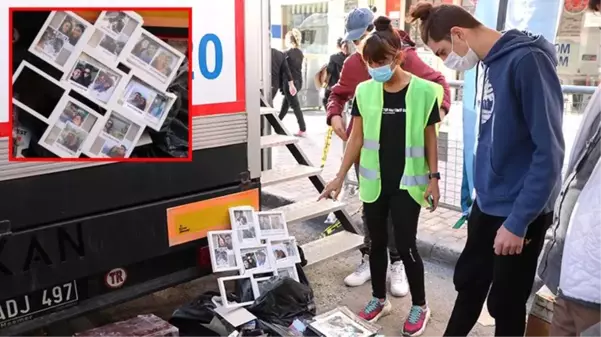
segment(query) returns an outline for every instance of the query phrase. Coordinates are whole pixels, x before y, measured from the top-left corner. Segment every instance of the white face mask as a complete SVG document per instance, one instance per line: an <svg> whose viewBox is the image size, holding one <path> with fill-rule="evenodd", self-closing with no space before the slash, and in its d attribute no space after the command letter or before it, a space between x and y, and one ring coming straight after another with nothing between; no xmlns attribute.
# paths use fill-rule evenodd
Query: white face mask
<svg viewBox="0 0 601 337"><path fill-rule="evenodd" d="M451 35L452 48L451 52L444 61L444 65L449 68L458 71L465 71L470 69L476 66L479 61L479 59L475 52L470 48L468 43L468 50L465 56L459 56L453 49L453 38Z"/></svg>

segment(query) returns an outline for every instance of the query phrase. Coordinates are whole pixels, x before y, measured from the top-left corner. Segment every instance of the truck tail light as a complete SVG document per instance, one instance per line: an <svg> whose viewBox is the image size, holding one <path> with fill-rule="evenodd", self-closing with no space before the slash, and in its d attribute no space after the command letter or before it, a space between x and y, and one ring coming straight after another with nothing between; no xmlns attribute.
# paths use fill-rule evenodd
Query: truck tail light
<svg viewBox="0 0 601 337"><path fill-rule="evenodd" d="M212 268L211 263L210 255L210 251L208 246L203 246L198 249L198 260L197 262L199 267L203 269L208 269L210 270Z"/></svg>

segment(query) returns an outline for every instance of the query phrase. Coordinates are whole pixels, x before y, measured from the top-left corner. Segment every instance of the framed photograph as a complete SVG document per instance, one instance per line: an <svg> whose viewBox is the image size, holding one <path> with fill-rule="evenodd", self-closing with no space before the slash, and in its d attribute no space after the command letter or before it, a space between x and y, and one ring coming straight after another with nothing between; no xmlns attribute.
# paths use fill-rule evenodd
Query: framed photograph
<svg viewBox="0 0 601 337"><path fill-rule="evenodd" d="M298 248L296 240L294 237L290 237L286 239L270 239L269 241L270 247L272 254L273 259L276 263L276 265L286 266L302 262L301 261L300 254Z"/></svg>
<svg viewBox="0 0 601 337"><path fill-rule="evenodd" d="M110 111L105 116L105 120L88 150L86 154L90 157L97 158L112 158L116 159L123 158L128 158L135 147L144 129L144 125L130 119L115 111Z"/></svg>
<svg viewBox="0 0 601 337"><path fill-rule="evenodd" d="M235 282L248 282L253 292L254 297L256 298L257 291L256 287L253 286L252 277L251 275L243 275L241 276L236 276L224 277L218 278L218 285L221 297L224 307L229 308L234 308L246 306L251 305L254 301L245 302L241 303L233 302L229 302L227 299L227 289L235 289Z"/></svg>
<svg viewBox="0 0 601 337"><path fill-rule="evenodd" d="M261 212L257 212L257 216L259 224L259 236L261 239L288 238L288 231L287 226L283 212L263 211Z"/></svg>
<svg viewBox="0 0 601 337"><path fill-rule="evenodd" d="M112 97L115 91L120 93L120 87L121 81L126 75L119 70L110 68L86 52L82 52L69 70L63 76L62 81L69 84L75 90L87 98L98 104L103 108L108 109L108 104Z"/></svg>
<svg viewBox="0 0 601 337"><path fill-rule="evenodd" d="M142 28L134 38L136 42L128 45L128 49L124 51L126 64L130 66L143 70L149 76L144 76L145 81L159 89L165 91L176 75L179 68L185 58L185 55L173 47L143 29Z"/></svg>
<svg viewBox="0 0 601 337"><path fill-rule="evenodd" d="M253 282L253 286L256 290L256 295L255 299L259 298L261 295L270 289L270 283L269 281L274 277L272 276L268 277L261 277L259 278L253 277L252 282Z"/></svg>
<svg viewBox="0 0 601 337"><path fill-rule="evenodd" d="M136 13L131 11L103 11L98 18L95 24L93 33L87 43L87 47L98 51L97 55L106 63L113 66L117 66L122 52L130 41L136 30L141 29L143 22L143 18Z"/></svg>
<svg viewBox="0 0 601 337"><path fill-rule="evenodd" d="M327 337L341 337L345 336L368 337L377 334L381 327L375 324L367 322L359 317L346 307L339 307L325 313L314 317L314 321L309 325L312 329Z"/></svg>
<svg viewBox="0 0 601 337"><path fill-rule="evenodd" d="M52 11L31 45L29 51L61 71L65 71L70 59L76 56L92 33L92 25L84 19L70 11Z"/></svg>
<svg viewBox="0 0 601 337"><path fill-rule="evenodd" d="M210 231L207 236L209 245L211 261L213 270L213 272L221 272L235 270L239 270L238 260L235 247L234 246L233 232L229 229L224 231Z"/></svg>
<svg viewBox="0 0 601 337"><path fill-rule="evenodd" d="M253 208L249 206L242 206L236 207L229 208L231 226L237 241L237 246L241 247L250 246L254 246L260 244L260 240L258 236L257 227L258 220L257 219L256 214Z"/></svg>
<svg viewBox="0 0 601 337"><path fill-rule="evenodd" d="M239 248L240 253L238 257L240 262L237 264L241 266L240 273L241 275L245 275L269 272L273 271L274 267L273 259L269 253L269 244L265 244L251 247Z"/></svg>
<svg viewBox="0 0 601 337"><path fill-rule="evenodd" d="M300 282L297 269L296 270L296 265L291 265L287 266L277 266L276 269L277 275L281 277L288 277L295 280L295 281Z"/></svg>
<svg viewBox="0 0 601 337"><path fill-rule="evenodd" d="M76 158L80 156L85 147L85 143L90 137L90 135L101 117L96 111L70 96L66 93L61 99L49 120L49 126L40 139L38 144L59 156L63 158Z"/></svg>
<svg viewBox="0 0 601 337"><path fill-rule="evenodd" d="M177 98L176 94L170 93L165 93L153 87L149 84L132 74L125 88L118 100L117 104L127 109L137 118L153 129L159 131L166 118L171 107Z"/></svg>

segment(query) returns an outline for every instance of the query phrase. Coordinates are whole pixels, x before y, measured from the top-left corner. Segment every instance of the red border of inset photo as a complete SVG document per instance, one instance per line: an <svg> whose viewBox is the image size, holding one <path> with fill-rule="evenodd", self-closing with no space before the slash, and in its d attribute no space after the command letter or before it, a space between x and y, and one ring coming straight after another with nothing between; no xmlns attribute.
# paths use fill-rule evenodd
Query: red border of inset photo
<svg viewBox="0 0 601 337"><path fill-rule="evenodd" d="M154 7L148 8L142 7L128 7L124 8L120 7L105 8L91 7L74 8L56 7L9 7L9 53L8 62L9 72L8 81L9 95L8 103L9 119L8 123L0 123L0 138L4 137L8 137L9 141L9 149L13 149L12 125L13 121L12 106L12 73L13 53L12 49L13 31L13 12L18 11L101 11L109 10L122 11L188 11L188 59L192 61L192 8L188 7L172 7L166 8ZM121 159L101 158L17 158L13 157L12 151L9 151L9 161L16 162L76 162L80 161L85 162L188 162L192 160L192 121L193 113L189 113L188 118L188 124L189 132L188 139L189 147L188 156L184 158L125 158ZM188 76L189 85L188 98L188 110L193 111L192 99L193 95L192 81L193 61L188 62L189 69ZM241 1L236 0L237 3Z"/></svg>

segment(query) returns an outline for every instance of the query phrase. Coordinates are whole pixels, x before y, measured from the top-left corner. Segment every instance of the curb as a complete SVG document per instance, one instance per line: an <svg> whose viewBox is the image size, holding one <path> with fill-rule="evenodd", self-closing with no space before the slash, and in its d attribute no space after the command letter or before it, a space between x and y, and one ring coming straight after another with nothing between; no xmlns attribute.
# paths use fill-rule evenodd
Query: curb
<svg viewBox="0 0 601 337"><path fill-rule="evenodd" d="M419 252L422 258L441 263L449 266L454 267L464 247L465 242L458 243L447 240L443 237L438 237L429 233L418 229L417 240L416 244ZM277 195L265 192L261 192L261 205L264 205L268 208L274 208L284 206L293 203L294 201L288 199ZM358 214L353 217L353 221L357 222L361 221L361 216Z"/></svg>

